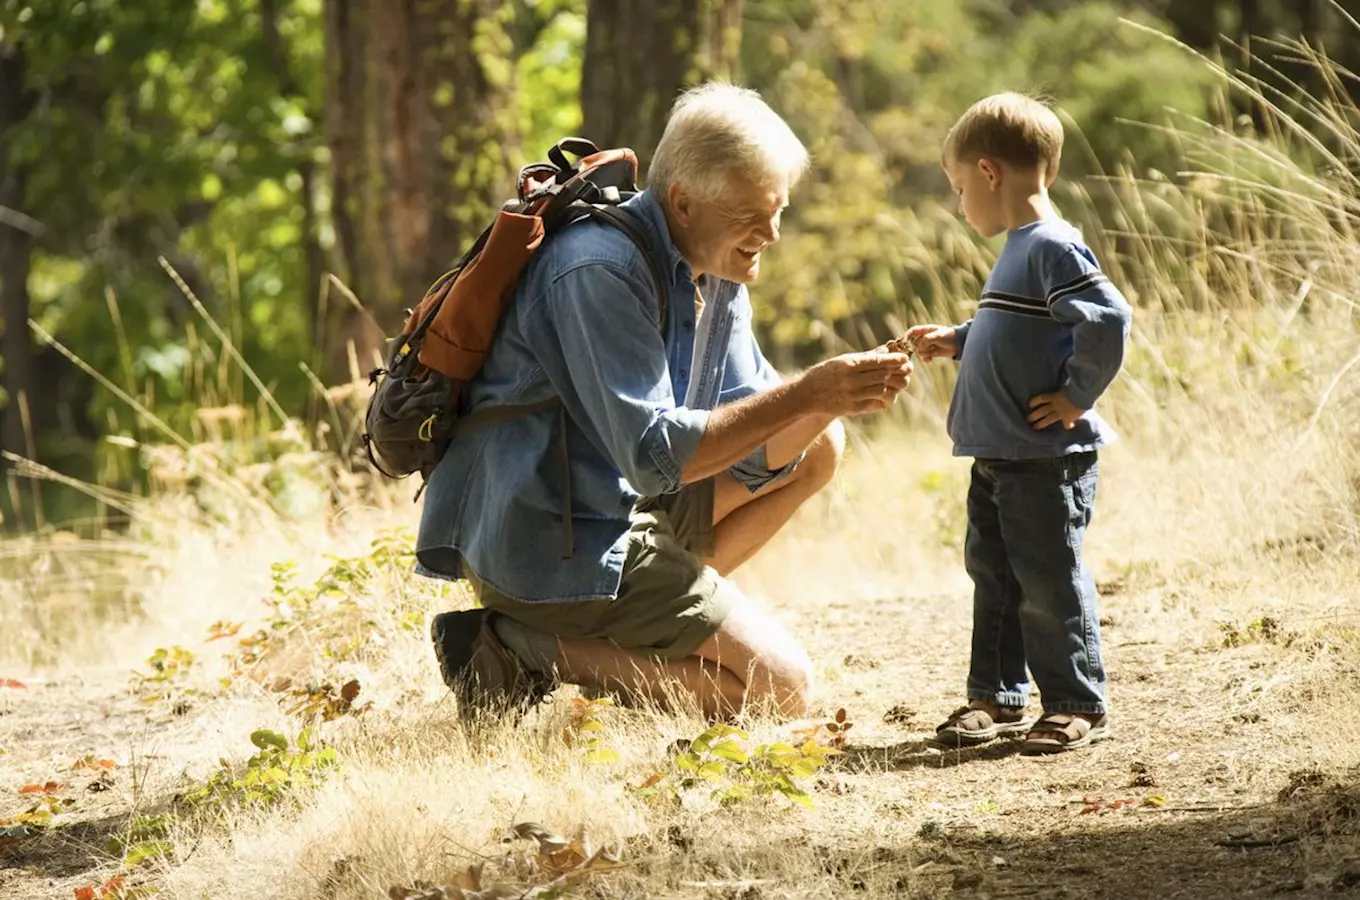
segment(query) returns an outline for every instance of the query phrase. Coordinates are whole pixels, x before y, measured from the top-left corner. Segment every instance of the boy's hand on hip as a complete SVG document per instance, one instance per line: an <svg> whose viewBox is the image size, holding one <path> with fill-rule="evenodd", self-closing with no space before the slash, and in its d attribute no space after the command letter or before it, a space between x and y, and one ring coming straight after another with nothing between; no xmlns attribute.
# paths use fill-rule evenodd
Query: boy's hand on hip
<svg viewBox="0 0 1360 900"><path fill-rule="evenodd" d="M906 332L906 339L914 345L918 355L923 361L928 362L937 357L952 358L958 354L958 343L957 330L953 327L934 325L914 326Z"/></svg>
<svg viewBox="0 0 1360 900"><path fill-rule="evenodd" d="M1030 399L1029 406L1032 411L1027 418L1036 430L1041 430L1054 424L1061 423L1065 429L1071 430L1086 411L1073 404L1062 391L1040 394Z"/></svg>

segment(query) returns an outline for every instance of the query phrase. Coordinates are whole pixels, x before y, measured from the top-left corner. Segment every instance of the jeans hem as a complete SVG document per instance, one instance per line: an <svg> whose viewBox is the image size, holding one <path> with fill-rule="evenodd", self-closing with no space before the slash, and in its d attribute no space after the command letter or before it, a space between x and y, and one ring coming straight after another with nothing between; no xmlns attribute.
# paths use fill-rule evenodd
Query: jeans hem
<svg viewBox="0 0 1360 900"><path fill-rule="evenodd" d="M1108 711L1106 703L1074 702L1057 702L1049 703L1045 702L1043 708L1045 713L1086 714L1106 715Z"/></svg>
<svg viewBox="0 0 1360 900"><path fill-rule="evenodd" d="M1012 692L983 691L970 688L967 692L967 699L971 701L981 701L1004 707L1017 708L1026 706L1028 702L1028 696Z"/></svg>

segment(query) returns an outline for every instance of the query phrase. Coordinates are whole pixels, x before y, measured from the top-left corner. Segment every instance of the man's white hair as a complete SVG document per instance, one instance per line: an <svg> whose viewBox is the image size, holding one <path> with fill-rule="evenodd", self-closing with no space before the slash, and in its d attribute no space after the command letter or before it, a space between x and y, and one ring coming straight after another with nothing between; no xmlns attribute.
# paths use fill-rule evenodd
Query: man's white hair
<svg viewBox="0 0 1360 900"><path fill-rule="evenodd" d="M691 194L708 201L719 199L733 183L741 180L768 183L771 187L792 188L809 166L809 153L785 121L764 102L756 91L721 82L710 82L684 92L675 103L648 170L647 187L664 200L672 184L680 184Z"/></svg>

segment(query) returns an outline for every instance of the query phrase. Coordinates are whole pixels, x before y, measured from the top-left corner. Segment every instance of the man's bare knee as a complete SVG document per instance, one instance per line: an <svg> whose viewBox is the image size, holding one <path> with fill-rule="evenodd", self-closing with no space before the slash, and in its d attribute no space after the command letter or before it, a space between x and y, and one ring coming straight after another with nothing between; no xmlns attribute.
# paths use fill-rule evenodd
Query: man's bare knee
<svg viewBox="0 0 1360 900"><path fill-rule="evenodd" d="M782 716L795 718L805 715L810 705L813 685L813 669L811 661L802 651L783 659L763 660L754 666L748 681L747 704L758 710Z"/></svg>
<svg viewBox="0 0 1360 900"><path fill-rule="evenodd" d="M806 714L810 706L813 686L813 669L811 661L805 654L799 660L786 662L776 687L775 696L780 713L792 717L800 717Z"/></svg>
<svg viewBox="0 0 1360 900"><path fill-rule="evenodd" d="M844 427L839 420L833 420L808 448L797 470L802 477L815 484L820 488L831 481L839 468L844 456L846 439Z"/></svg>

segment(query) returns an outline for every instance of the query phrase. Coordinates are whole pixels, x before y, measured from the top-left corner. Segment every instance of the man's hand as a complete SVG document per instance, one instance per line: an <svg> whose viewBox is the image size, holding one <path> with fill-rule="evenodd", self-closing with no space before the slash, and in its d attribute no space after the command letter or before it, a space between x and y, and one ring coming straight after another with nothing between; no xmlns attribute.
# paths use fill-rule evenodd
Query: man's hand
<svg viewBox="0 0 1360 900"><path fill-rule="evenodd" d="M906 334L906 339L914 345L919 356L923 361L928 362L938 357L952 358L957 355L959 347L958 343L957 328L931 324L912 327Z"/></svg>
<svg viewBox="0 0 1360 900"><path fill-rule="evenodd" d="M909 385L912 372L911 359L905 354L871 351L841 355L824 361L810 368L799 377L801 390L806 392L809 406L808 413L822 413L834 417L865 414L884 410L891 407L897 395Z"/></svg>
<svg viewBox="0 0 1360 900"><path fill-rule="evenodd" d="M1037 395L1030 400L1029 406L1032 411L1027 418L1036 430L1040 430L1061 422L1064 428L1070 430L1086 411L1074 405L1062 391Z"/></svg>

